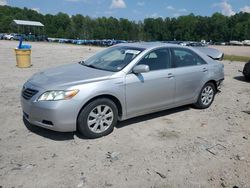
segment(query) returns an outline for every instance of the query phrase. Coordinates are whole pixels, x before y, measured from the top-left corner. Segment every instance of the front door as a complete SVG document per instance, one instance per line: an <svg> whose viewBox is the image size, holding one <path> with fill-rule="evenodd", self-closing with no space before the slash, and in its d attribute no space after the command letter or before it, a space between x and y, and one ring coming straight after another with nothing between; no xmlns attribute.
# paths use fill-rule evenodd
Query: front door
<svg viewBox="0 0 250 188"><path fill-rule="evenodd" d="M138 74L132 73L127 74L126 79L126 94L127 116L129 117L147 113L167 106L173 104L174 100L175 90L175 79L172 73L171 63L170 58L170 53L169 49L165 48L160 48L162 49L157 49L148 53L137 65L142 64L148 65L150 69L150 72Z"/></svg>

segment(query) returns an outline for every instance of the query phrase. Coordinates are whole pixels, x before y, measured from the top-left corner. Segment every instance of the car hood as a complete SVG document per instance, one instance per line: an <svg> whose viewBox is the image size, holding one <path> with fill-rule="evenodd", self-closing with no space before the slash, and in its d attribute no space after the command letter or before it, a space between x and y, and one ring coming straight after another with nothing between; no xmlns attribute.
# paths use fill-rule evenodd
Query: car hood
<svg viewBox="0 0 250 188"><path fill-rule="evenodd" d="M92 68L79 64L71 64L69 65L64 65L59 67L48 69L44 71L35 74L27 81L31 83L31 84L44 89L57 89L69 87L75 85L99 81L107 79L113 74L115 74L113 72L105 71Z"/></svg>

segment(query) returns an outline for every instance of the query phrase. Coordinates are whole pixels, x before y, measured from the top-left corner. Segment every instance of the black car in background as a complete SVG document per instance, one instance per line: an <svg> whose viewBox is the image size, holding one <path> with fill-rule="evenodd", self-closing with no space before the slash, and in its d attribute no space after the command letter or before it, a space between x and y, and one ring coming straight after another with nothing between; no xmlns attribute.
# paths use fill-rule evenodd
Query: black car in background
<svg viewBox="0 0 250 188"><path fill-rule="evenodd" d="M3 40L4 39L4 35L6 34L0 33L0 40Z"/></svg>
<svg viewBox="0 0 250 188"><path fill-rule="evenodd" d="M250 80L250 61L248 61L245 65L243 70L243 74L246 78L246 79Z"/></svg>

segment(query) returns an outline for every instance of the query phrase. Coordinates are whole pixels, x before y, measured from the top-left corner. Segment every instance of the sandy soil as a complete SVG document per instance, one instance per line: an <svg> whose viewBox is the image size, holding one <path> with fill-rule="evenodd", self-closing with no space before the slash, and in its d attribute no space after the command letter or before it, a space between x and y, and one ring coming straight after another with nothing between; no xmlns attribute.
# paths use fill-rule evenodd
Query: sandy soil
<svg viewBox="0 0 250 188"><path fill-rule="evenodd" d="M186 106L136 118L120 123L111 135L99 139L91 140L84 139L76 133L59 133L28 125L25 126L22 120L22 114L19 100L22 84L35 72L61 64L72 63L88 56L102 48L97 48L71 45L39 43L32 43L32 67L27 69L20 69L15 66L15 59L13 48L17 46L17 42L0 41L0 120L1 124L0 141L0 187L89 187L93 188L106 187L120 188L125 187L145 188L182 187L202 188L209 187L235 187L245 188L250 187L250 83L246 82L238 70L243 68L244 64L237 62L225 62L225 81L221 92L217 95L213 104L209 109L199 110Z"/></svg>
<svg viewBox="0 0 250 188"><path fill-rule="evenodd" d="M228 55L232 55L243 56L250 57L250 46L226 46L212 45L214 46L210 46L210 47L223 51L224 53Z"/></svg>

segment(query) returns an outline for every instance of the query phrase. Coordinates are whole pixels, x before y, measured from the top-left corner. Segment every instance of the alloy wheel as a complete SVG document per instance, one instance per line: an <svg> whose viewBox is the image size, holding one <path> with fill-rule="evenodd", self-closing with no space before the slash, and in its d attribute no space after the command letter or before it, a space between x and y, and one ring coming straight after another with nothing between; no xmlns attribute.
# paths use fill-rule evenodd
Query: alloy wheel
<svg viewBox="0 0 250 188"><path fill-rule="evenodd" d="M110 106L104 105L98 105L92 110L91 111L88 116L87 120L87 124L90 130L95 133L101 133L105 131L110 127L112 123L114 118L114 113Z"/></svg>
<svg viewBox="0 0 250 188"><path fill-rule="evenodd" d="M213 88L209 85L207 85L203 90L201 96L201 100L202 104L206 106L210 104L212 102L214 94L214 92Z"/></svg>

